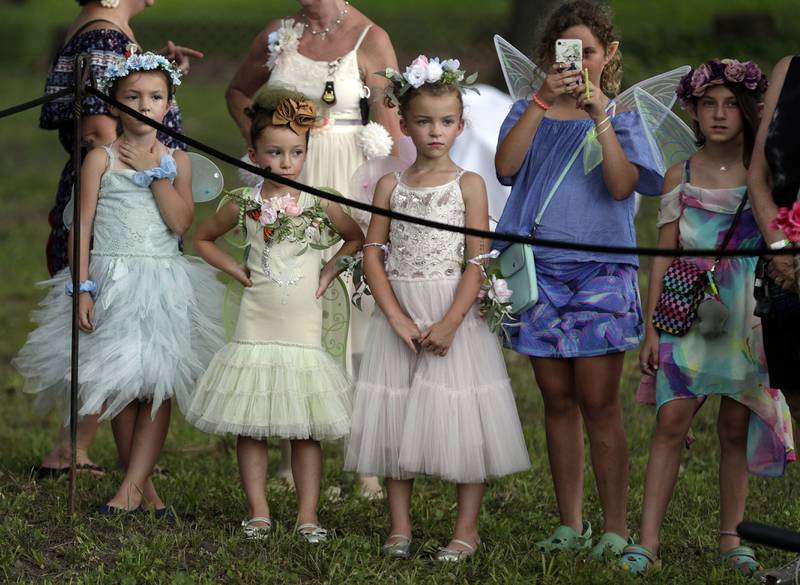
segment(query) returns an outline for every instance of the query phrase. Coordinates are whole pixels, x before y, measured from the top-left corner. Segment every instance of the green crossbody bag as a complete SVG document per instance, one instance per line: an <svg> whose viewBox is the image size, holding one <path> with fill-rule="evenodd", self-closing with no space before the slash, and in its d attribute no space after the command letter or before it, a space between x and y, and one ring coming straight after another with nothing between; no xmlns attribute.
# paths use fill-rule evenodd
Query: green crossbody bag
<svg viewBox="0 0 800 585"><path fill-rule="evenodd" d="M514 243L505 249L498 258L499 270L512 292L510 301L511 305L510 312L514 315L518 315L531 308L537 303L539 298L534 256L532 246L526 244ZM537 213L530 235L535 235L544 213L569 170L582 150L583 143L572 156Z"/></svg>

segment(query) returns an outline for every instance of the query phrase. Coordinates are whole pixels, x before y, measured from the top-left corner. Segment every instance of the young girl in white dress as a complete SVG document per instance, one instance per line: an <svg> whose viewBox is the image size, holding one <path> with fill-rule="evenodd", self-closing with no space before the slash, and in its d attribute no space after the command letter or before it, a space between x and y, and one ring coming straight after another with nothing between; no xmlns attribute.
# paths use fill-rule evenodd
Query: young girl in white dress
<svg viewBox="0 0 800 585"><path fill-rule="evenodd" d="M350 431L352 386L343 367L323 347L323 313L321 297L340 272L336 262L342 256L355 254L364 242L361 230L340 206L266 179L257 187L246 187L229 194L217 212L199 226L194 238L195 247L207 261L245 285L238 320L232 340L218 352L200 382L187 417L194 425L208 432L236 434L240 477L248 501L249 515L242 525L245 538L261 539L267 536L273 526L265 493L267 460L266 437L291 439L291 464L298 498L297 535L311 544L325 541L327 534L316 517L322 467L320 441L342 438ZM315 106L302 95L268 92L257 94L250 112L252 119L250 157L254 164L296 181L305 163L308 133L315 121ZM238 227L246 233L248 250L244 266L215 245L215 240ZM335 242L325 235L336 232L344 241L338 252L322 267L322 248Z"/></svg>
<svg viewBox="0 0 800 585"><path fill-rule="evenodd" d="M112 515L151 505L159 517L171 515L149 479L168 431L172 396L176 397L182 410L189 404L196 380L224 341L220 305L224 292L212 269L200 261L181 256L179 241L192 224L191 162L184 152L167 148L157 140L156 129L110 107L121 123L122 133L113 144L89 152L81 169L81 262L63 270L47 283L52 289L33 318L40 326L33 332L13 363L26 379L25 391L39 394L40 400L58 400L68 396L70 380L72 270L79 270L79 298L80 338L79 385L80 416L103 413L100 420L110 418L125 476L116 494L99 512ZM110 96L160 123L168 111L174 86L181 81L177 68L160 55L132 53L108 67L103 80Z"/></svg>
<svg viewBox="0 0 800 585"><path fill-rule="evenodd" d="M480 317L476 303L483 276L479 266L464 261L488 251L483 240L372 215L364 257L366 276L378 307L372 317L364 356L358 378L352 428L344 468L386 477L392 530L381 551L391 556L409 557L412 531L409 513L414 475L433 475L457 484L458 516L452 541L437 553L437 559L457 561L474 554L480 541L477 519L487 476L500 476L528 469L529 459L498 340ZM402 76L392 71L389 95L398 97L402 128L415 144L418 158L405 173L385 176L377 183L373 204L381 207L458 226L488 229L487 197L482 177L458 168L449 157L450 147L463 129L461 94L464 76L456 60L441 62L420 56Z"/></svg>

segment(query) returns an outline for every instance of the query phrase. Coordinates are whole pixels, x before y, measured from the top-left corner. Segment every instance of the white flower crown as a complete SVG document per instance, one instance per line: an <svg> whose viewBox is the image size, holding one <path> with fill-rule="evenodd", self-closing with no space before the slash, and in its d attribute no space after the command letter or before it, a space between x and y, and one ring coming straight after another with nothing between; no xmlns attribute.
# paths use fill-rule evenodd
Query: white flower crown
<svg viewBox="0 0 800 585"><path fill-rule="evenodd" d="M477 72L467 75L465 70L460 69L460 61L456 59L449 59L442 61L437 57L429 58L424 55L420 55L401 73L390 68L376 73L386 78L393 82L386 88L386 96L394 105L399 105L399 98L411 88L417 89L426 84L441 84L455 86L462 94L469 90L479 92L473 85L477 79Z"/></svg>
<svg viewBox="0 0 800 585"><path fill-rule="evenodd" d="M106 94L113 83L118 79L126 77L135 72L161 70L168 74L174 87L180 85L182 74L175 62L171 62L163 56L150 52L140 53L136 45L130 44L122 57L118 59L106 68L103 75L98 81L98 88Z"/></svg>

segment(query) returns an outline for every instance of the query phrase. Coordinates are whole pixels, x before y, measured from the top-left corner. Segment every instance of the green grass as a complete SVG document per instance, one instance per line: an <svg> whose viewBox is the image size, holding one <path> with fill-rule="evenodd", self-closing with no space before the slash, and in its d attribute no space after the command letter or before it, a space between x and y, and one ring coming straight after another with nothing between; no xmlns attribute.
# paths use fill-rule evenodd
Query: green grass
<svg viewBox="0 0 800 585"><path fill-rule="evenodd" d="M3 259L0 300L0 481L0 581L48 583L444 583L641 583L606 567L566 557L546 559L532 552L534 542L551 532L558 520L546 457L541 400L525 360L507 353L509 369L533 465L531 471L491 483L480 519L486 547L476 559L459 566L438 566L428 554L448 539L455 513L452 486L433 480L420 480L414 502L415 556L408 562L385 561L376 552L389 527L383 504L355 498L352 476L341 471L341 446L327 445L323 488L341 486L341 501L322 500L321 519L337 533L331 543L317 550L299 545L291 535L295 503L279 482L269 481L269 498L278 525L273 538L259 545L241 541L236 526L245 513L245 500L238 485L234 440L202 434L175 416L161 461L174 472L171 479L157 480L159 490L182 518L177 527L163 527L146 518L127 524L95 517L91 511L113 494L119 476L79 478L77 524L70 530L65 517L67 481L34 481L28 471L51 446L58 417L36 418L31 413L31 398L21 393L22 381L8 365L29 331L28 315L43 294L31 285L46 276L43 249L47 231L46 217L65 156L54 134L37 130L38 110L0 120L0 255ZM747 583L717 564L715 548L718 516L716 402L711 400L693 425L698 442L685 456L678 486L664 528L664 570L647 579L653 583ZM703 36L720 1L658 3L622 0L615 3L626 49L629 79L673 63L696 62L710 56L711 41ZM392 32L403 55L437 47L461 55L461 48L501 26L507 2L407 0L414 21L399 20L396 2L359 2L359 6ZM17 39L20 58L13 69L0 65L5 80L0 108L40 95L52 25L68 23L75 3L29 0L21 9L3 6L4 24L0 24L4 49ZM223 91L231 70L210 60L179 91L187 133L230 153L241 153L243 145L224 108ZM637 380L634 354L626 362L621 391L631 455L629 526L637 532L653 412L635 405L632 396ZM261 23L297 4L286 0L267 3L248 0L172 0L141 16L143 28L179 17L189 4L198 19ZM795 528L800 509L798 470L792 467L786 480L752 479L746 517ZM798 30L796 14L789 10L791 0L758 3L734 0L727 3L736 9L762 7L778 14L780 31ZM97 462L113 468L116 458L109 426L104 424L92 452ZM639 219L640 244L654 244L657 201L646 201ZM756 42L736 48L740 56L765 53L765 65L790 49ZM593 477L586 467L586 517L598 528L600 513ZM788 559L786 554L759 548L760 559L769 566ZM479 47L463 56L484 62L487 73L494 67ZM442 28L446 22L448 31L434 38L428 31ZM461 28L441 19L449 13ZM200 217L214 208L209 204L200 207ZM236 173L222 167L231 184Z"/></svg>

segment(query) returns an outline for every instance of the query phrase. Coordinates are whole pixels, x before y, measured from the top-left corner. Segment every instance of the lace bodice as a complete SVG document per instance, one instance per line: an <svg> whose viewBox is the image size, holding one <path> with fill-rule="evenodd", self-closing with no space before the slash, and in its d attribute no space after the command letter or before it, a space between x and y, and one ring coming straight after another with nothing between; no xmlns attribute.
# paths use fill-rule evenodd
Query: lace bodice
<svg viewBox="0 0 800 585"><path fill-rule="evenodd" d="M108 147L104 147L109 155L109 165L100 182L100 190L93 230L92 255L166 257L180 255L178 237L164 222L150 187L141 187L132 182L135 171L128 169L115 169L113 151Z"/></svg>
<svg viewBox="0 0 800 585"><path fill-rule="evenodd" d="M387 273L390 280L423 279L459 279L461 275L466 240L462 234L440 230L400 221L392 220L390 230L390 251L387 263ZM395 211L452 225L463 226L465 209L460 186L460 179L463 171L459 170L455 179L444 185L426 188L418 187L412 188L404 183L400 174L396 175L397 183L390 197L390 208Z"/></svg>

